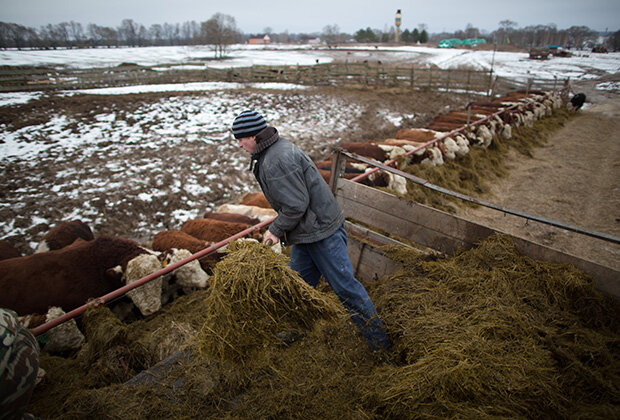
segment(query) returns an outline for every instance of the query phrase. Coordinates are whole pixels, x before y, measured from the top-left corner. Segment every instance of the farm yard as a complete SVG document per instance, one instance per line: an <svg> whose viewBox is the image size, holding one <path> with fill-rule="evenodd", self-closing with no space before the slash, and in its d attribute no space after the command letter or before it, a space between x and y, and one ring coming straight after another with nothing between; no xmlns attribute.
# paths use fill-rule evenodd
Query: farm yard
<svg viewBox="0 0 620 420"><path fill-rule="evenodd" d="M497 234L469 250L447 258L390 250L404 268L368 287L394 342L395 354L382 360L368 350L324 284L314 291L286 270L287 258L254 244L232 246L228 256L212 269L209 288L178 298L157 313L126 325L105 308L89 309L79 323L88 343L77 353L41 357L47 374L33 396L30 412L46 418L81 418L105 415L111 418L227 417L328 417L371 418L468 417L564 417L613 418L618 416L618 302L593 289L590 277L572 267L531 260L517 253L508 238ZM46 232L61 220L81 219L98 235L123 236L148 247L157 231L179 229L183 223L259 189L248 169L249 161L228 130L235 115L246 109L258 109L269 122L317 161L329 157L333 148L344 143L392 140L400 129L425 127L452 111L463 111L467 103L488 101L486 89L430 89L425 87L356 84L314 86L308 83L211 81L90 87L7 89L0 96L0 174L2 185L0 238L14 244L23 255L30 255ZM50 74L90 64L103 70L122 64L167 68L173 80L184 66L228 67L263 64L345 66L356 61L379 62L388 69L408 64L422 68L489 71L521 86L536 80L558 85L570 75L574 92L586 92L587 102L577 114L558 108L553 114L515 132L511 140L495 137L487 148L470 143L468 153L438 166L414 165L410 172L434 183L517 210L620 237L619 208L620 54L577 55L544 63L527 61L525 53L457 50L443 51L430 48L389 49L261 50L238 48L227 63L202 62L196 51L150 48L110 55L110 51L0 52L3 63L16 66L48 66ZM620 246L425 192L409 182L406 197L487 226L620 270ZM297 342L285 345L273 338L282 330L304 330ZM293 306L302 314L298 320L282 309ZM148 373L162 359L168 363ZM239 299L238 290L251 291Z"/></svg>
<svg viewBox="0 0 620 420"><path fill-rule="evenodd" d="M79 217L101 234L120 234L143 242L160 229L172 227L258 187L246 169L249 160L232 140L229 127L233 118L244 109L253 108L261 110L272 125L317 160L328 156L332 147L340 142L378 140L392 137L400 127L424 127L435 115L464 107L466 103L484 97L472 93L440 92L426 90L313 87L289 84L255 83L249 89L242 84L220 82L148 85L104 89L14 92L0 94L1 159L3 195L0 212L2 222L0 237L14 243L22 253L27 255L53 223ZM2 51L0 57L5 64L59 67L112 66L133 58L140 65L186 64L204 58L209 51L180 48L121 49L112 57L108 49L79 51ZM490 51L474 51L411 48L397 51L354 51L354 58L346 51L305 51L269 50L265 55L266 63L272 63L276 56L284 64L306 63L316 55L327 61L362 60L417 64L437 63L449 69L451 65L487 68L490 64ZM614 76L620 61L615 53L597 56L556 59L550 68L556 78L572 77L573 82L589 84L589 93L612 102L619 82ZM540 64L525 60L526 54L501 52L495 60L495 72L521 80L526 67L533 75L549 80L549 69L533 73ZM230 65L262 64L260 50L235 50Z"/></svg>

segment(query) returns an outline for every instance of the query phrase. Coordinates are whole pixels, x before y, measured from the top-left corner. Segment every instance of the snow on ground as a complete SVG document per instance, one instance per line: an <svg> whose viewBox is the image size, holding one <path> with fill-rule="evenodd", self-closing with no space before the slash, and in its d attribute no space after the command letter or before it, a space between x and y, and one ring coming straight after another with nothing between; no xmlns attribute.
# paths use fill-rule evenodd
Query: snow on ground
<svg viewBox="0 0 620 420"><path fill-rule="evenodd" d="M8 93L0 93L0 106L7 106L21 104L29 102L30 100L39 98L43 94L40 92L12 92Z"/></svg>
<svg viewBox="0 0 620 420"><path fill-rule="evenodd" d="M316 64L316 57L305 53L297 46L293 47L289 46L276 49L263 47L255 48L247 48L252 46L236 45L229 49L228 59L223 61L215 60L213 51L207 46L142 47L98 48L76 49L38 50L6 50L0 51L0 62L4 65L27 65L61 67L87 68L113 67L123 63L132 63L144 66L155 66L167 64L190 64L220 68L225 67L234 67L249 66L253 64L276 65L307 65ZM318 58L322 64L331 61L329 57L319 54Z"/></svg>
<svg viewBox="0 0 620 420"><path fill-rule="evenodd" d="M497 75L523 81L530 77L549 79L570 77L575 80L595 77L603 73L615 73L620 71L620 53L599 54L573 50L573 57L552 57L547 60L530 60L527 53L443 48L420 46L405 46L399 47L343 45L335 49L305 45L272 44L268 46L254 45L234 45L230 48L228 58L224 60L213 60L213 52L206 46L150 47L140 48L110 48L47 50L12 50L0 51L0 63L7 65L24 65L86 68L95 67L112 67L124 63L133 63L145 66L172 65L173 70L186 67L192 69L209 67L215 68L244 67L254 65L310 65L328 63L334 61L334 51L346 51L350 54L345 58L352 62L378 59L385 62L396 62L420 66L435 65L443 69L464 67L480 70L493 70ZM165 67L156 67L158 71Z"/></svg>
<svg viewBox="0 0 620 420"><path fill-rule="evenodd" d="M364 105L335 95L320 94L301 86L285 84L187 83L178 85L155 85L100 89L56 93L60 98L82 93L104 103L90 119L54 107L47 112L45 120L16 128L0 125L0 175L4 181L0 206L0 239L23 240L33 249L42 234L60 220L83 219L99 234L109 231L127 232L132 238L146 238L159 230L178 228L183 221L198 216L216 203L259 188L247 170L249 159L237 146L227 128L238 113L248 108L262 109L268 121L310 153L326 151L330 145L340 140L365 111ZM5 65L41 65L80 67L114 66L127 62L164 68L190 66L244 66L254 64L310 64L331 62L339 53L349 61L382 60L419 65L436 65L442 68L466 67L480 69L493 69L498 75L513 78L533 77L585 79L619 71L620 53L592 54L539 61L527 59L525 53L459 50L418 47L349 49L345 51L279 46L233 46L230 59L219 62L210 60L212 53L207 47L168 47L33 51L0 51L0 62ZM148 92L171 92L158 98L145 98L129 111L115 108L114 96ZM0 107L11 107L44 97L41 92L0 94ZM376 110L378 115L398 127L404 119L414 117L389 108ZM617 81L598 84L598 89L618 90Z"/></svg>
<svg viewBox="0 0 620 420"><path fill-rule="evenodd" d="M178 229L183 222L244 192L259 190L248 170L249 158L237 145L229 131L231 121L246 108L264 109L265 118L308 152L326 149L364 112L360 104L346 102L338 96L307 93L300 95L293 91L248 93L236 90L203 91L181 96L175 94L143 103L130 113L114 110L114 106L97 113L91 121L71 117L55 110L46 122L11 130L0 124L0 175L7 180L0 205L0 239L14 240L23 236L30 248L35 248L41 234L59 221L79 218L88 224L98 233L116 229L133 238L150 240L153 234L163 229ZM395 109L384 113L395 119Z"/></svg>

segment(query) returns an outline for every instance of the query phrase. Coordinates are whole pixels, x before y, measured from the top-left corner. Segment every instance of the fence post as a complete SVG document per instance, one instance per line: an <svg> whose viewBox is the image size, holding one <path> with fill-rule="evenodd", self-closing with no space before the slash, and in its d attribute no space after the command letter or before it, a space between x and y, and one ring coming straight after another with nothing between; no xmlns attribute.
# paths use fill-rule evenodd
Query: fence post
<svg viewBox="0 0 620 420"><path fill-rule="evenodd" d="M532 82L532 78L530 78L532 77L528 78L526 89L526 95L528 95L530 90L531 90Z"/></svg>
<svg viewBox="0 0 620 420"><path fill-rule="evenodd" d="M487 92L487 97L490 97L491 95L493 80L493 70L490 70L489 75L489 84Z"/></svg>
<svg viewBox="0 0 620 420"><path fill-rule="evenodd" d="M413 90L414 86L414 68L412 65L411 72L411 77L410 86Z"/></svg>
<svg viewBox="0 0 620 420"><path fill-rule="evenodd" d="M470 91L470 84L471 74L471 70L468 70L467 77L467 81L466 92L469 93Z"/></svg>
<svg viewBox="0 0 620 420"><path fill-rule="evenodd" d="M432 68L433 67L429 68L429 89L432 89Z"/></svg>
<svg viewBox="0 0 620 420"><path fill-rule="evenodd" d="M490 92L490 96L492 99L495 95L495 92L498 76L495 76L495 77L491 86Z"/></svg>

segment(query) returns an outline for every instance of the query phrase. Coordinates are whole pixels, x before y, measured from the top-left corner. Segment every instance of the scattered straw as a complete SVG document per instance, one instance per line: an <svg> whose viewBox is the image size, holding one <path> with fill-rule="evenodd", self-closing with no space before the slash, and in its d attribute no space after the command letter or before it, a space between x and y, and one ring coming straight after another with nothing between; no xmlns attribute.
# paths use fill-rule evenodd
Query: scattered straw
<svg viewBox="0 0 620 420"><path fill-rule="evenodd" d="M569 417L576 414L591 418L602 412L618 414L616 403L619 395L620 371L618 357L620 306L617 301L596 291L589 277L570 266L538 262L517 253L511 240L508 236L496 235L481 243L479 247L450 258L431 259L412 254L404 269L382 284L376 291L375 301L395 340L403 367L389 367L377 373L376 382L385 385L371 392L376 404L385 405L388 412L397 417L416 410L420 416L441 417Z"/></svg>
<svg viewBox="0 0 620 420"><path fill-rule="evenodd" d="M392 364L377 360L357 330L341 312L333 294L322 294L308 287L286 267L287 259L258 244L238 246L216 267L211 291L201 291L174 301L159 314L112 331L115 339L97 338L100 347L114 348L122 344L133 356L127 358L129 369L137 369L140 353L145 361L156 357L158 347L148 344L147 336L160 341L166 325L176 326L178 337L190 336L191 347L178 346L188 353L179 363L159 373L155 384L127 386L110 375L96 382L85 380L92 374L75 359L42 357L41 365L49 373L42 387L36 389L29 411L44 418L80 419L85 418L348 418L356 419L409 418L619 418L620 374L620 303L594 290L590 277L572 267L534 261L517 253L509 237L494 235L474 248L449 258L397 251L391 252L405 267L368 289L396 349ZM291 329L306 333L290 344L279 343L274 334ZM102 316L105 325L119 325ZM106 365L96 358L94 366Z"/></svg>
<svg viewBox="0 0 620 420"><path fill-rule="evenodd" d="M447 160L443 165L435 167L428 165L410 165L405 168L406 172L427 180L431 183L454 191L469 195L478 196L489 192L489 186L492 181L506 176L508 172L505 162L509 148L530 157L534 148L545 144L550 134L562 127L574 114L562 109L556 109L553 116L535 121L533 127L520 126L519 131L512 129L513 137L508 140L495 136L493 141L488 148L472 147L467 155L453 160ZM416 202L434 207L444 211L455 212L455 206L475 206L475 204L464 202L456 198L449 197L408 181L407 186L407 198Z"/></svg>
<svg viewBox="0 0 620 420"><path fill-rule="evenodd" d="M206 301L206 320L200 332L200 348L203 353L218 361L228 361L242 364L254 357L268 345L281 342L275 335L292 331L300 332L309 329L317 319L335 319L341 312L341 307L333 300L318 292L299 277L297 273L288 267L288 258L261 244L250 242L236 242L230 248L229 254L226 259L217 264L210 282L211 292Z"/></svg>

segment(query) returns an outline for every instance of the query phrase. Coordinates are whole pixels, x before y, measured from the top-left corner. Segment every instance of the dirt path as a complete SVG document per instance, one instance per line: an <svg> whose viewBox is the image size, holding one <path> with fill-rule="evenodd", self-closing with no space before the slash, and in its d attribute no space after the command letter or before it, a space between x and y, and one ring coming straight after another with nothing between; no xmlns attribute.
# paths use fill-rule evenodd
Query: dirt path
<svg viewBox="0 0 620 420"><path fill-rule="evenodd" d="M534 150L531 158L515 153L511 156L510 175L492 185L491 194L484 198L501 206L591 230L620 237L620 96L616 93L595 90L595 81L574 86L576 91L586 93L588 100L587 106L563 128L550 137L545 146ZM531 221L527 223L523 219L484 208L459 210L459 216L614 268L620 270L620 245L581 235Z"/></svg>

